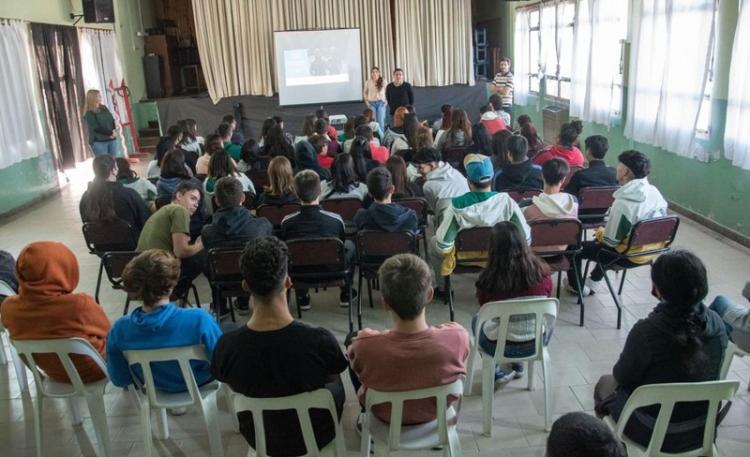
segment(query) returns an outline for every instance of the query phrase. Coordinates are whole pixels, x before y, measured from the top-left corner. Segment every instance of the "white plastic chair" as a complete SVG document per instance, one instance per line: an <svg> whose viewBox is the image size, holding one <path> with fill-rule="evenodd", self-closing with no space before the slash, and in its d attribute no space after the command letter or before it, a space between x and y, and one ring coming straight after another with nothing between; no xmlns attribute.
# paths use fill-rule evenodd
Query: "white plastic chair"
<svg viewBox="0 0 750 457"><path fill-rule="evenodd" d="M549 431L551 426L551 376L550 357L547 347L543 345L543 335L546 331L552 331L557 315L558 299L544 297L490 302L483 305L477 315L476 330L472 332L466 389L465 395L471 395L473 386L474 366L477 353L482 357L482 393L483 415L483 433L490 437L492 432L492 414L494 394L494 380L495 368L496 364L517 363L528 361L528 390L533 390L534 374L534 362L540 361L542 365L544 383L545 431ZM508 324L511 316L533 314L535 319L535 349L533 354L527 357L509 358L504 355L506 337L508 333ZM499 319L497 344L494 356L490 355L481 350L478 344L479 333L486 322L494 319Z"/></svg>
<svg viewBox="0 0 750 457"><path fill-rule="evenodd" d="M697 457L702 456L713 457L719 455L714 443L716 421L718 408L721 401L730 401L739 387L739 381L711 381L696 383L672 383L645 385L637 388L629 397L616 424L610 416L604 418L605 422L613 429L618 438L626 444L627 452L629 457ZM666 435L672 413L676 403L708 401L709 403L703 437L703 444L701 448L681 453L662 453L661 449ZM631 440L624 434L625 427L632 414L639 408L659 404L659 411L648 447L644 448Z"/></svg>
<svg viewBox="0 0 750 457"><path fill-rule="evenodd" d="M17 382L22 395L30 398L30 394L29 392L25 366L19 357L13 345L9 344L8 346L16 375ZM4 365L8 363L5 351L4 336L7 332L0 320L0 364Z"/></svg>
<svg viewBox="0 0 750 457"><path fill-rule="evenodd" d="M256 449L250 448L247 457L268 457L264 422L263 417L263 411L295 410L300 424L304 442L307 452L304 457L317 457L322 456L345 457L346 453L344 438L341 424L338 418L335 402L331 393L328 389L322 388L312 392L307 392L285 397L267 398L251 398L238 393L232 393L232 403L236 412L251 411L253 419ZM328 410L334 422L336 434L333 441L322 449L318 449L309 412L312 408Z"/></svg>
<svg viewBox="0 0 750 457"><path fill-rule="evenodd" d="M131 376L135 384L143 429L145 453L147 457L152 455L152 434L150 413L152 409L157 409L160 415L158 425L162 439L168 439L169 433L165 408L197 407L202 414L207 430L212 457L221 457L223 454L216 396L221 384L215 381L198 387L190 364L190 360L208 361L204 345L189 346L143 350L134 350L122 351L131 370ZM176 361L179 366L188 391L176 393L160 391L155 386L150 363ZM134 364L139 364L142 370L145 386L132 371Z"/></svg>
<svg viewBox="0 0 750 457"><path fill-rule="evenodd" d="M724 381L727 377L731 366L732 361L735 356L742 358L748 355L748 353L739 348L737 345L730 341L729 341L725 352L720 371L719 379ZM748 389L750 392L750 383L748 383Z"/></svg>
<svg viewBox="0 0 750 457"><path fill-rule="evenodd" d="M34 404L34 415L36 454L39 457L43 456L42 435L43 437L42 417L44 397L57 398L68 398L72 412L74 425L82 424L82 420L77 400L81 397L85 399L90 412L101 455L105 456L109 455L110 444L104 402L104 392L108 382L106 365L100 355L87 340L80 338L70 338L66 339L30 340L10 340L18 353L23 356L33 375L36 388L36 400ZM70 379L70 384L53 381L46 377L36 364L32 354L48 354L56 354ZM88 383L83 382L70 357L71 354L78 354L87 356L95 362L105 375L105 378L99 381Z"/></svg>
<svg viewBox="0 0 750 457"><path fill-rule="evenodd" d="M382 392L368 387L366 398L366 409L362 426L361 441L361 457L370 457L371 441L375 444L374 453L376 457L388 456L391 451L428 449L442 445L444 457L461 457L461 448L456 428L460 403L448 407L448 396L453 395L461 396L463 392L463 379L461 378L450 384L434 387L402 392ZM437 418L429 423L415 425L402 425L404 402L410 400L430 399L435 397L437 408ZM372 414L372 406L385 403L391 403L390 423L385 423Z"/></svg>

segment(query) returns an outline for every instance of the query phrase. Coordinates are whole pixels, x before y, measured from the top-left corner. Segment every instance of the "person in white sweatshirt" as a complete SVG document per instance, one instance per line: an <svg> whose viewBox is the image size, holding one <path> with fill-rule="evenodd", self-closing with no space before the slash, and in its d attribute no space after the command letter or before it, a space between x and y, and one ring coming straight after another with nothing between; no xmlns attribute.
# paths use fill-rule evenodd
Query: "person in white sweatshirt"
<svg viewBox="0 0 750 457"><path fill-rule="evenodd" d="M569 171L569 165L565 160L557 158L546 161L542 168L544 187L543 193L532 198L529 206L524 207L524 202L520 202L527 222L543 219L562 219L569 218L576 219L578 214L578 203L575 197L567 193L561 192L562 185ZM566 249L567 245L560 245L555 247L549 246L541 247L545 251L557 250L562 251Z"/></svg>
<svg viewBox="0 0 750 457"><path fill-rule="evenodd" d="M412 163L415 164L419 173L425 180L423 187L423 191L428 204L428 208L438 217L446 205L447 199L463 195L470 191L466 178L456 169L449 164L440 160L440 153L434 148L429 147L422 149L416 153L412 159Z"/></svg>
<svg viewBox="0 0 750 457"><path fill-rule="evenodd" d="M667 203L657 188L649 183L647 177L650 171L650 160L639 151L629 150L618 155L617 174L618 183L622 186L613 194L615 199L605 228L598 229L595 234L595 241L583 242L581 254L575 258L579 265L582 260L607 260L607 251L617 254L625 251L631 231L635 224L643 220L667 216ZM577 294L574 269L570 269L568 273L567 289L572 293ZM590 279L597 282L603 279L604 273L598 264L591 274ZM630 257L632 265L648 263L654 256ZM657 246L647 245L636 249L631 249L630 254L650 250ZM584 285L582 295L592 295L591 289Z"/></svg>
<svg viewBox="0 0 750 457"><path fill-rule="evenodd" d="M517 226L525 235L527 242L531 239L530 229L521 210L515 201L506 193L498 193L491 190L491 184L494 171L490 157L479 154L468 154L464 160L464 166L467 173L470 191L454 198L450 199L428 251L428 260L433 270L438 288L438 294L443 294L440 288L443 283L440 278L450 275L455 267L456 260L455 241L460 230L476 227L491 227L500 222L508 221ZM470 258L483 257L471 252Z"/></svg>

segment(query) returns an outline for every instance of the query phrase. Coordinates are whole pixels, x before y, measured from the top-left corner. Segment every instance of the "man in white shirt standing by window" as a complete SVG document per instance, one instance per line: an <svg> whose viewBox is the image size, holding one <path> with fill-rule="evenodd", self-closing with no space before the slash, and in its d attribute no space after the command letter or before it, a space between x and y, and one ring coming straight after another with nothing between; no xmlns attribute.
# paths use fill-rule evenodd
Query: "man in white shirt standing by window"
<svg viewBox="0 0 750 457"><path fill-rule="evenodd" d="M499 62L500 72L495 75L493 82L493 92L500 95L501 99L501 109L506 112L512 117L513 91L514 84L513 81L513 73L510 71L511 61L509 57L503 57Z"/></svg>

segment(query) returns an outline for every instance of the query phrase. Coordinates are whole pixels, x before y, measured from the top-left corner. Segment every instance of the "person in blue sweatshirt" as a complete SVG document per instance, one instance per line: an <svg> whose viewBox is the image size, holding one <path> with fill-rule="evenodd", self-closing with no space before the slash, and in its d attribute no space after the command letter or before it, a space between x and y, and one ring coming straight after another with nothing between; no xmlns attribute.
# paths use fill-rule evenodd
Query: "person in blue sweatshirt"
<svg viewBox="0 0 750 457"><path fill-rule="evenodd" d="M395 189L390 171L386 168L381 166L374 169L367 175L367 188L374 201L367 209L359 209L355 216L354 221L358 229L373 230L391 232L409 231L418 232L418 219L415 212L396 203L392 203L391 199Z"/></svg>
<svg viewBox="0 0 750 457"><path fill-rule="evenodd" d="M199 308L179 308L169 301L169 297L178 280L180 272L180 260L166 250L150 249L141 253L126 266L123 275L123 286L132 298L143 301L143 306L136 309L129 315L119 318L112 327L107 337L106 353L108 373L112 383L119 387L125 387L133 383L130 370L122 351L178 347L203 344L209 360L222 333L215 321L207 312ZM152 371L156 387L167 392L185 392L187 388L177 361L152 363ZM190 361L197 384L203 385L214 380L208 361ZM132 370L134 375L143 380L141 366L135 365Z"/></svg>

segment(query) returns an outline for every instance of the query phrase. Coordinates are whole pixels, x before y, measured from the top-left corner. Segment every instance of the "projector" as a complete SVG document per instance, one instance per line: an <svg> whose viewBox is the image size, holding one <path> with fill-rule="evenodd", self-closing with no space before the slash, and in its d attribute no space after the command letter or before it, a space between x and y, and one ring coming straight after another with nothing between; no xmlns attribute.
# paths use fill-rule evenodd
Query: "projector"
<svg viewBox="0 0 750 457"><path fill-rule="evenodd" d="M329 124L335 128L338 132L343 132L345 126L347 121L347 116L343 114L338 114L334 115L329 115Z"/></svg>

